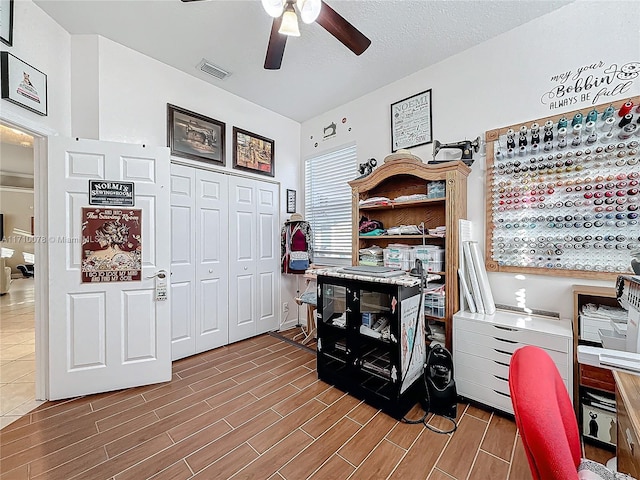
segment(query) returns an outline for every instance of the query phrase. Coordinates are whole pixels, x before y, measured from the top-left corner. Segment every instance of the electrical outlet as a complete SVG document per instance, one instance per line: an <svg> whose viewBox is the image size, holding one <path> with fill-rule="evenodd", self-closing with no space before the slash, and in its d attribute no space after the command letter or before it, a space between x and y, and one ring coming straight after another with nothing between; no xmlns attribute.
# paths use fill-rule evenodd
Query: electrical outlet
<svg viewBox="0 0 640 480"><path fill-rule="evenodd" d="M288 302L283 302L282 307L282 312L285 313L289 311L289 306Z"/></svg>

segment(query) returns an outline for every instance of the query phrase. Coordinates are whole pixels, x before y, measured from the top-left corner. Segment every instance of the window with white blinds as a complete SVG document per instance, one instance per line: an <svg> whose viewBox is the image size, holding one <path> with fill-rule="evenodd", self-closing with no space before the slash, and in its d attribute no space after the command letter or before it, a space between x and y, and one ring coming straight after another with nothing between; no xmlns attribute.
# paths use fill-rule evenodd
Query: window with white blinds
<svg viewBox="0 0 640 480"><path fill-rule="evenodd" d="M305 217L311 226L314 240L313 245L313 263L324 265L351 265L352 231L351 190L347 182L358 177L357 168L356 145L343 148L307 159L305 166Z"/></svg>

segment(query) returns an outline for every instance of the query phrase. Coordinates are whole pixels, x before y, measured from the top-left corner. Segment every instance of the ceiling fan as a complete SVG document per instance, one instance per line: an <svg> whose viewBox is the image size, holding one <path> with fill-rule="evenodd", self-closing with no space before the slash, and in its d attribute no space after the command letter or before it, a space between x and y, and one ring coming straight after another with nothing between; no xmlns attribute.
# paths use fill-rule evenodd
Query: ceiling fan
<svg viewBox="0 0 640 480"><path fill-rule="evenodd" d="M303 22L309 24L315 21L355 54L360 55L368 48L371 42L368 38L322 0L261 0L265 11L274 18L270 36L264 65L264 69L276 70L281 67L285 47L288 36L300 36L297 18L296 9ZM181 0L185 2L198 1L200 0Z"/></svg>

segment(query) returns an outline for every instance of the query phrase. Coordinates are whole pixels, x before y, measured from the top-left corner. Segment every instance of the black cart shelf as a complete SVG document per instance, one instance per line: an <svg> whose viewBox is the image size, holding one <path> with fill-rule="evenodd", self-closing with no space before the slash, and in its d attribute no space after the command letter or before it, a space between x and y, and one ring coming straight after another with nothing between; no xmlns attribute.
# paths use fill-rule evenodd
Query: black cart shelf
<svg viewBox="0 0 640 480"><path fill-rule="evenodd" d="M342 273L337 269L316 270L318 289L317 330L318 334L317 351L317 371L320 379L341 389L394 417L400 419L424 396L423 374L426 351L424 331L424 315L418 314L424 309L420 300L420 279L408 276L388 278L378 278Z"/></svg>

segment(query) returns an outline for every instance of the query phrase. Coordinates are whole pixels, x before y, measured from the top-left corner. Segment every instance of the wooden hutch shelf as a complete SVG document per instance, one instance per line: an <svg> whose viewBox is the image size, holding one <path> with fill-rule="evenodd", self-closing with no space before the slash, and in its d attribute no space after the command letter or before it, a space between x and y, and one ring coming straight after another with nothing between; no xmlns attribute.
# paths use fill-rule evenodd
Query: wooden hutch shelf
<svg viewBox="0 0 640 480"><path fill-rule="evenodd" d="M467 206L467 178L471 170L462 160L430 165L408 158L387 162L376 169L369 176L349 182L352 189L352 210L353 226L352 241L353 249L352 254L353 264L357 266L360 249L375 245L385 248L390 244L400 241L411 246L418 246L424 243L437 245L445 248L444 272L439 272L445 285L445 313L442 318L428 316L426 319L444 323L446 336L446 347L451 350L452 342L451 318L459 308L459 297L457 273L459 258L458 220L466 218ZM382 222L385 228L404 225L417 225L424 224L425 229L433 229L439 226L446 226L446 233L445 237L432 235L391 235L365 236L359 234L359 220L363 214ZM445 188L444 197L412 201L393 202L396 197L418 194L427 195L427 185L431 182L444 182ZM391 200L390 203L360 206L360 202L374 197L385 197Z"/></svg>

